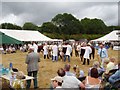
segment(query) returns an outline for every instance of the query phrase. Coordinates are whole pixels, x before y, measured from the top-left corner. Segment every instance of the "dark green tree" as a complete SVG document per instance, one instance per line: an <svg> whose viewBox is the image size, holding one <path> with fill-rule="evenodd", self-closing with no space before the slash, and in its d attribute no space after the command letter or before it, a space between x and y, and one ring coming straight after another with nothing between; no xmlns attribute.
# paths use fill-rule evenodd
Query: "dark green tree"
<svg viewBox="0 0 120 90"><path fill-rule="evenodd" d="M120 26L108 26L109 30L109 32L113 31L114 30L120 30Z"/></svg>
<svg viewBox="0 0 120 90"><path fill-rule="evenodd" d="M95 19L97 18L93 19L85 18L81 20L82 25L84 29L84 32L82 33L91 34L106 34L108 31L108 29L104 22L100 19Z"/></svg>
<svg viewBox="0 0 120 90"><path fill-rule="evenodd" d="M23 29L26 30L37 30L38 28L39 27L31 22L27 22L23 25Z"/></svg>
<svg viewBox="0 0 120 90"><path fill-rule="evenodd" d="M22 30L22 27L17 25L14 25L14 29L17 30Z"/></svg>
<svg viewBox="0 0 120 90"><path fill-rule="evenodd" d="M43 32L50 33L60 33L57 26L56 27L53 23L49 22L44 22L46 23L43 23L40 30L39 30L42 34Z"/></svg>
<svg viewBox="0 0 120 90"><path fill-rule="evenodd" d="M2 23L1 26L2 29L13 29L20 30L23 29L19 26L11 23Z"/></svg>
<svg viewBox="0 0 120 90"><path fill-rule="evenodd" d="M1 24L2 28L3 29L14 29L14 25L10 23L3 23Z"/></svg>
<svg viewBox="0 0 120 90"><path fill-rule="evenodd" d="M79 20L75 18L72 14L62 13L64 14L59 14L54 17L51 22L58 27L61 33L63 34L67 34L71 35L72 34L81 33L82 29L83 29L81 24Z"/></svg>

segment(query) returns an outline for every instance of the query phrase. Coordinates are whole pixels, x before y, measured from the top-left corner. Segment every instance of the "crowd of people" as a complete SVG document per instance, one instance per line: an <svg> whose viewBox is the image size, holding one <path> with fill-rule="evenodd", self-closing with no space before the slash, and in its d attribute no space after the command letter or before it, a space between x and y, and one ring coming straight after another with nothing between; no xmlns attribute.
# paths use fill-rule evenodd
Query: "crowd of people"
<svg viewBox="0 0 120 90"><path fill-rule="evenodd" d="M20 47L20 51L25 52L31 47L35 48L34 49L34 52L38 52L38 53L42 52L44 59L50 59L54 62L55 61L59 61L57 60L62 59L60 60L66 62L67 59L69 63L71 60L72 55L73 57L73 52L75 49L75 56L80 58L81 60L82 62L83 60L83 65L85 65L86 63L86 59L87 61L88 66L89 65L91 57L92 57L92 55L94 60L95 50L95 49L91 43L86 43L84 42L80 43L76 42L78 43L72 43L66 42L62 43L58 43L54 42L56 43L50 43L52 44L45 43L39 46L40 45L36 45L38 44L34 42L31 44L25 44Z"/></svg>
<svg viewBox="0 0 120 90"><path fill-rule="evenodd" d="M103 69L104 68L100 67L100 63L97 61L96 60L93 64L93 67L89 68L88 73L88 75L86 76L84 75L84 71L79 69L81 68L76 65L73 67L74 71L75 72L71 72L70 69L71 68L70 64L66 64L64 68L62 68L58 69L57 74L59 75L55 76L52 80L51 78L52 85L51 90L56 89L54 90L59 90L56 88L61 88L61 90L63 90L69 88L79 90L79 89L92 90L96 90L103 89L107 90L112 89L110 88L116 89L120 88L120 61L118 65L117 63L117 68L116 65L112 66L111 65L111 69L109 68L108 70L108 65L107 63L107 67ZM111 63L111 60L114 58L109 58L111 59L105 59L105 62L107 62ZM115 72L110 72L113 71ZM75 69L76 67L76 71ZM107 74L107 78L106 76Z"/></svg>
<svg viewBox="0 0 120 90"><path fill-rule="evenodd" d="M15 49L14 45L9 45L4 48L1 44L0 46L0 53L5 54L9 53L8 54L12 53L16 53L16 47Z"/></svg>
<svg viewBox="0 0 120 90"><path fill-rule="evenodd" d="M97 90L100 88L111 88L111 86L116 84L116 82L119 82L120 80L120 62L116 63L116 62L115 58L109 58L108 54L107 53L107 49L103 46L105 45L101 43L98 50L97 54L99 58L97 58L99 59L94 61L93 66L88 69L88 74L89 75L85 76L84 72L78 65L74 65L73 68L73 72L71 72L71 65L69 64L65 64L64 68L62 68L58 69L57 73L58 75L51 79L52 82L50 87L53 89L62 88L60 89L69 88L75 88L79 90L80 89L85 88L89 90L94 88ZM73 50L75 50L75 56L79 58L81 61L83 66L84 65L85 65L87 60L87 65L90 65L90 59L93 58L94 60L95 56L95 49L91 42L87 43L84 42L80 43L72 43L66 42L62 44L63 43L54 43L50 44L44 43L43 45L39 46L34 42L30 43L32 44L25 44L19 47L20 51L25 52L29 51L28 52L25 63L27 64L27 68L28 76L32 76L34 77L33 82L34 80L34 89L38 89L37 74L39 70L39 64L38 64L40 61L39 53L42 52L44 60L49 59L54 62L57 62L59 59L60 57L61 61L66 62L67 59L69 63L70 61L71 63L71 58L73 55ZM31 86L31 80L27 80L26 88L30 88ZM118 85L117 83L118 86L114 88L120 88L120 84ZM110 83L108 84L106 86L106 83ZM105 82L104 86L103 83L103 82Z"/></svg>
<svg viewBox="0 0 120 90"><path fill-rule="evenodd" d="M44 59L51 59L54 63L54 61L58 61L59 58L63 61L65 62L68 58L69 63L70 61L70 59L73 53L73 50L75 50L75 55L77 58L77 56L81 57L81 62L82 61L83 61L82 59L84 58L84 62L82 63L84 64L86 63L86 59L89 65L89 60L91 57L92 54L94 60L94 58L95 50L91 44L89 43L87 44L83 42L81 43L71 43L67 42L61 43L53 43L47 44L49 43L44 43L41 45L39 45L35 42L33 42L31 43L20 45L4 45L2 46L1 44L0 48L0 52L4 54L11 53L16 53L16 52L18 49L23 52L27 52L29 49L29 48L33 47L34 48L34 52L38 53L42 52Z"/></svg>

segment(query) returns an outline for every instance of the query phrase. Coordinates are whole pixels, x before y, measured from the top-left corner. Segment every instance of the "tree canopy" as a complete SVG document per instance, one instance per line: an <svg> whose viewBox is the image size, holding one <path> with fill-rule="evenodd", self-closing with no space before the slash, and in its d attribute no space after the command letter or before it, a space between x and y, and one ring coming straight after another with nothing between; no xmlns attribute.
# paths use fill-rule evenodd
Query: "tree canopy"
<svg viewBox="0 0 120 90"><path fill-rule="evenodd" d="M43 23L41 27L39 28L41 28L40 31L41 33L45 32L48 33L59 33L58 27L56 26L51 22L46 22L44 23Z"/></svg>
<svg viewBox="0 0 120 90"><path fill-rule="evenodd" d="M43 23L41 27L39 28L41 28L41 32L52 33L50 32L54 33L65 34L69 35L76 34L105 34L111 32L113 29L112 30L110 26L109 29L107 25L105 25L105 23L100 19L95 18L93 19L87 18L81 19L81 21L73 16L72 14L64 13L62 14L58 14L50 21L52 22L47 22Z"/></svg>
<svg viewBox="0 0 120 90"><path fill-rule="evenodd" d="M37 30L42 33L52 38L58 38L67 39L72 38L76 39L83 38L92 39L97 38L102 35L106 34L112 31L114 30L112 29L120 29L120 26L108 26L100 19L95 18L93 19L88 18L84 18L80 20L75 17L71 14L67 13L62 13L64 14L58 14L54 17L53 17L51 21L47 22L42 22L44 23L40 26L37 26L37 25L31 22L25 22L23 26L22 27L14 24L8 23L2 23L0 26L0 28L5 29L10 29L23 30L21 29L26 30Z"/></svg>
<svg viewBox="0 0 120 90"><path fill-rule="evenodd" d="M81 20L82 26L83 24L84 32L82 33L91 34L103 34L107 33L108 29L104 22L100 19L94 18L96 19L93 19L85 18ZM103 31L104 31L104 32L103 33Z"/></svg>
<svg viewBox="0 0 120 90"><path fill-rule="evenodd" d="M12 29L21 30L22 28L23 27L10 23L2 23L0 27L3 29Z"/></svg>
<svg viewBox="0 0 120 90"><path fill-rule="evenodd" d="M36 25L31 22L27 22L23 25L23 29L26 30L37 30L38 26Z"/></svg>
<svg viewBox="0 0 120 90"><path fill-rule="evenodd" d="M81 33L82 29L83 29L81 24L79 20L77 19L71 14L63 13L65 14L59 14L54 17L51 22L59 28L58 31L59 29L59 33L64 34L70 34L68 35L74 34Z"/></svg>

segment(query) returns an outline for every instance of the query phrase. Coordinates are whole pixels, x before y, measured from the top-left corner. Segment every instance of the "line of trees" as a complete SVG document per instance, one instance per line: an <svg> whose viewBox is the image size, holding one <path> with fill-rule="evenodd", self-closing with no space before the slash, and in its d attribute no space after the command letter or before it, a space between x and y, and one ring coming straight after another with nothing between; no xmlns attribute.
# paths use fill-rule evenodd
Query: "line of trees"
<svg viewBox="0 0 120 90"><path fill-rule="evenodd" d="M0 28L5 29L10 29L23 30L21 29L26 30L36 30L52 38L57 38L68 39L73 38L71 39L79 40L81 38L94 39L102 36L103 35L104 35L110 32L114 29L120 29L120 26L109 26L105 25L105 24L101 19L93 18L95 19L85 18L80 20L75 17L71 14L65 13L61 14L57 14L50 22L44 22L41 26L37 26L37 25L31 22L25 22L23 26L22 27L14 24L8 23L2 23L0 26Z"/></svg>

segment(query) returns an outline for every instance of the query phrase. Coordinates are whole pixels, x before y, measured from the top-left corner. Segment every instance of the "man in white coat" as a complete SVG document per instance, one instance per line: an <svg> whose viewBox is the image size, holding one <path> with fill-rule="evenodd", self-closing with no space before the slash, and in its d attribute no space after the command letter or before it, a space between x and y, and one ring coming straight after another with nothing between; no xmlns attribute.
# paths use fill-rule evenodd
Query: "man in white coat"
<svg viewBox="0 0 120 90"><path fill-rule="evenodd" d="M36 43L34 42L33 41L34 52L37 53L38 51L38 47Z"/></svg>
<svg viewBox="0 0 120 90"><path fill-rule="evenodd" d="M64 63L66 61L66 57L68 57L68 62L70 62L70 56L72 52L72 49L71 44L70 46L68 42L67 44L67 48L64 59Z"/></svg>
<svg viewBox="0 0 120 90"><path fill-rule="evenodd" d="M85 65L87 59L87 64L89 65L90 60L89 62L90 56L90 55L92 52L92 50L89 43L88 43L86 47L85 48L85 52L83 58L84 56L84 60L83 65Z"/></svg>
<svg viewBox="0 0 120 90"><path fill-rule="evenodd" d="M48 54L48 47L46 42L45 45L44 44L43 49L44 58L45 60L47 56L47 59L49 59Z"/></svg>
<svg viewBox="0 0 120 90"><path fill-rule="evenodd" d="M58 58L58 47L55 43L52 48L53 54L53 61L57 60L56 61L59 59Z"/></svg>

